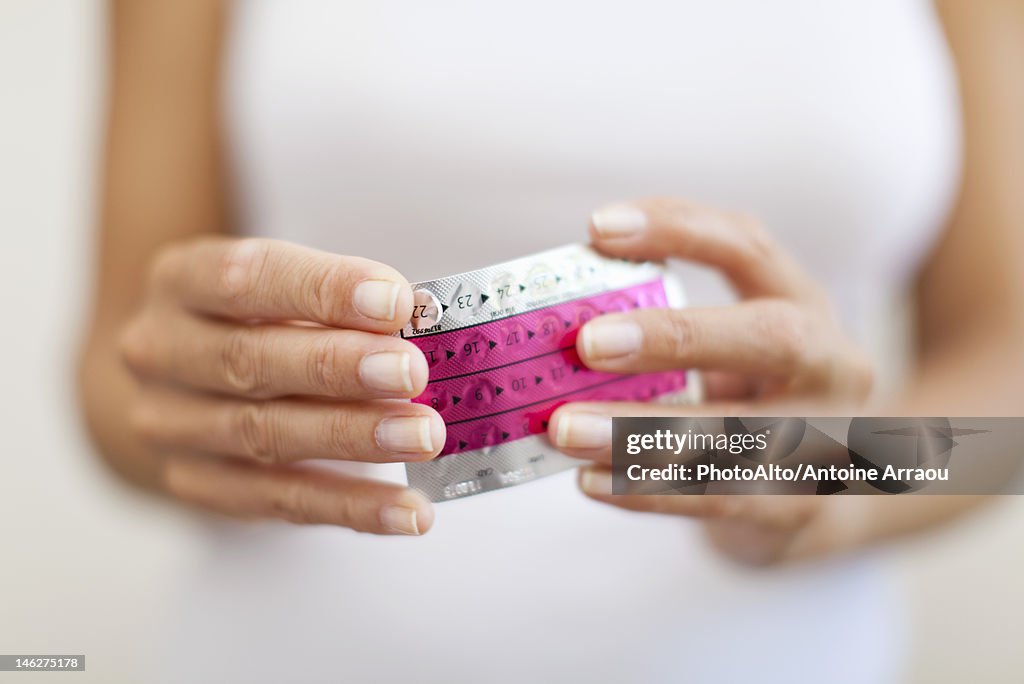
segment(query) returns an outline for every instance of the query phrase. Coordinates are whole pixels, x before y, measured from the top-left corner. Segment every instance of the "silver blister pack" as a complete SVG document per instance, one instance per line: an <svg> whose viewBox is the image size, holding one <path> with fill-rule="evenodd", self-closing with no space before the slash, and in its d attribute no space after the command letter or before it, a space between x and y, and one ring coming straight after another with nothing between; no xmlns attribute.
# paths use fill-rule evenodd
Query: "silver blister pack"
<svg viewBox="0 0 1024 684"><path fill-rule="evenodd" d="M661 265L649 262L639 263L603 256L588 246L573 244L469 272L414 284L414 311L410 323L399 333L422 350L430 368L427 390L413 401L434 407L446 422L448 438L437 459L405 465L409 483L434 501L444 501L520 484L580 464L556 450L547 437L548 420L558 406L571 401L628 401L695 402L700 398L699 378L694 371L676 370L636 375L611 374L590 370L581 363L574 344L580 327L594 316L640 308L684 306L684 290L677 276Z"/></svg>

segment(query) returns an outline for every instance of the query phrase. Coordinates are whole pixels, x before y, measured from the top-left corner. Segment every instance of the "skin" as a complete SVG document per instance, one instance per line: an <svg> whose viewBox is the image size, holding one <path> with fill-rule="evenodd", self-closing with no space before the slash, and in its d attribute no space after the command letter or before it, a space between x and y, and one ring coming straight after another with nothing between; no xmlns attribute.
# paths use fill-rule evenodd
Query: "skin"
<svg viewBox="0 0 1024 684"><path fill-rule="evenodd" d="M218 126L218 62L227 8L209 0L113 2L114 54L96 290L79 370L82 404L93 437L111 468L132 483L202 508L237 517L274 517L301 523L332 524L378 534L423 534L434 520L430 502L406 487L344 475L303 462L310 458L388 462L430 459L443 443L444 425L432 409L398 400L419 394L426 381L426 362L411 344L386 336L410 316L411 292L404 278L386 265L269 240L232 238ZM870 364L841 329L826 296L756 219L674 198L643 198L593 214L589 234L598 250L630 258L684 258L717 268L732 282L741 301L729 307L614 314L587 323L578 339L580 357L592 368L624 373L680 367L704 369L710 403L685 412L712 415L873 412L894 415L1021 415L1020 388L1024 373L1024 281L1015 262L1024 251L1024 197L1015 186L1024 173L1024 86L1007 65L1024 62L1024 4L1021 0L949 1L938 3L961 78L966 144L963 187L953 219L920 274L916 289L920 335L916 377L897 404L867 408L872 381ZM593 463L580 470L582 490L597 501L631 510L700 519L722 553L743 563L762 564L828 555L937 526L979 505L983 497L697 497L611 496L608 489L609 435L599 428L610 415L670 415L679 408L590 403L564 405L551 420L551 439L568 453ZM628 324L636 349L609 354L598 327ZM400 382L385 390L372 370L381 359L403 359ZM389 306L368 307L364 283L378 294L386 290ZM391 420L407 426L396 450Z"/></svg>

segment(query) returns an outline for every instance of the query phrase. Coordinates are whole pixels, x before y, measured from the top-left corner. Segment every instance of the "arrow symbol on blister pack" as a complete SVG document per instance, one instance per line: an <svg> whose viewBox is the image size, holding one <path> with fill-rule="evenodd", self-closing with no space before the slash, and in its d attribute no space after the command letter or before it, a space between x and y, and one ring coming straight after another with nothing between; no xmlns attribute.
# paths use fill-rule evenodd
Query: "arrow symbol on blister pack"
<svg viewBox="0 0 1024 684"><path fill-rule="evenodd" d="M562 277L557 275L555 277L556 283L560 283L562 281Z"/></svg>
<svg viewBox="0 0 1024 684"><path fill-rule="evenodd" d="M526 287L525 285L521 284L519 284L519 291L521 292L525 291Z"/></svg>
<svg viewBox="0 0 1024 684"><path fill-rule="evenodd" d="M449 308L449 306L441 303L442 313L445 313Z"/></svg>
<svg viewBox="0 0 1024 684"><path fill-rule="evenodd" d="M496 347L497 345L497 343L493 341L489 341L488 344L489 348L492 349Z"/></svg>
<svg viewBox="0 0 1024 684"><path fill-rule="evenodd" d="M495 392L495 394L496 396L501 394L504 390L502 387L496 387Z"/></svg>
<svg viewBox="0 0 1024 684"><path fill-rule="evenodd" d="M502 436L502 440L507 440L510 435L510 434L506 432L502 432L501 434Z"/></svg>
<svg viewBox="0 0 1024 684"><path fill-rule="evenodd" d="M452 358L456 355L454 351L445 350L446 356L446 360L450 360Z"/></svg>
<svg viewBox="0 0 1024 684"><path fill-rule="evenodd" d="M532 339L535 335L535 332L531 331L528 331L528 339Z"/></svg>
<svg viewBox="0 0 1024 684"><path fill-rule="evenodd" d="M571 321L565 321L564 324L565 328L569 328L571 325Z"/></svg>
<svg viewBox="0 0 1024 684"><path fill-rule="evenodd" d="M577 373L580 369L580 367L575 365L572 366L572 371L573 373Z"/></svg>
<svg viewBox="0 0 1024 684"><path fill-rule="evenodd" d="M461 400L461 397L457 396L453 396L452 401L453 405L457 405Z"/></svg>
<svg viewBox="0 0 1024 684"><path fill-rule="evenodd" d="M547 429L549 425L549 421L545 421L542 421L542 428L546 430Z"/></svg>
<svg viewBox="0 0 1024 684"><path fill-rule="evenodd" d="M468 445L468 443L464 441L460 440L459 443L459 448L461 449L465 449Z"/></svg>
<svg viewBox="0 0 1024 684"><path fill-rule="evenodd" d="M489 296L485 294L481 294L480 299L480 301L481 305L485 303L489 298Z"/></svg>
<svg viewBox="0 0 1024 684"><path fill-rule="evenodd" d="M540 376L535 376L535 384L539 384L542 382L543 378Z"/></svg>

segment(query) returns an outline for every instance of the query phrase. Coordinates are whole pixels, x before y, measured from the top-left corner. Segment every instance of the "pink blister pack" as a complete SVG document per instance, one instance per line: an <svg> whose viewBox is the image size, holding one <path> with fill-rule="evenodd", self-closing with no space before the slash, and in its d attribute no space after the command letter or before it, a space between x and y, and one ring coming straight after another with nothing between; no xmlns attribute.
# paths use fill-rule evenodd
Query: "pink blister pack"
<svg viewBox="0 0 1024 684"><path fill-rule="evenodd" d="M435 501L445 501L519 484L580 464L554 449L547 437L548 420L557 407L569 401L659 401L694 402L700 397L699 379L693 371L677 370L638 375L607 374L584 367L575 350L576 335L583 324L595 316L640 308L683 306L684 294L678 278L661 265L610 259L583 245L571 245L466 273L414 285L414 316L401 334L422 350L430 368L427 390L413 401L434 407L446 422L448 437L439 457L429 462L406 464L408 483Z"/></svg>

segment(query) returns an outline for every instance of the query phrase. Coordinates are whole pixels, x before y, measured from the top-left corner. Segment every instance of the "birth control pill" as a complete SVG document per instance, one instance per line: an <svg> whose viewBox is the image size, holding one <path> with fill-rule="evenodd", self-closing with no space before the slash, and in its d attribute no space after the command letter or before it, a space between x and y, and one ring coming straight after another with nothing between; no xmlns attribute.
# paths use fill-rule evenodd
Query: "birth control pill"
<svg viewBox="0 0 1024 684"><path fill-rule="evenodd" d="M487 268L414 285L414 317L400 334L422 350L429 364L428 388L412 401L433 407L446 422L447 439L438 459L405 465L410 485L437 502L516 485L579 464L553 448L547 436L551 414L561 405L575 401L697 401L700 389L696 373L682 369L635 375L614 374L591 370L581 362L574 346L579 328L600 315L643 308L683 305L682 289L678 279L662 265L610 259L583 245L571 245Z"/></svg>

